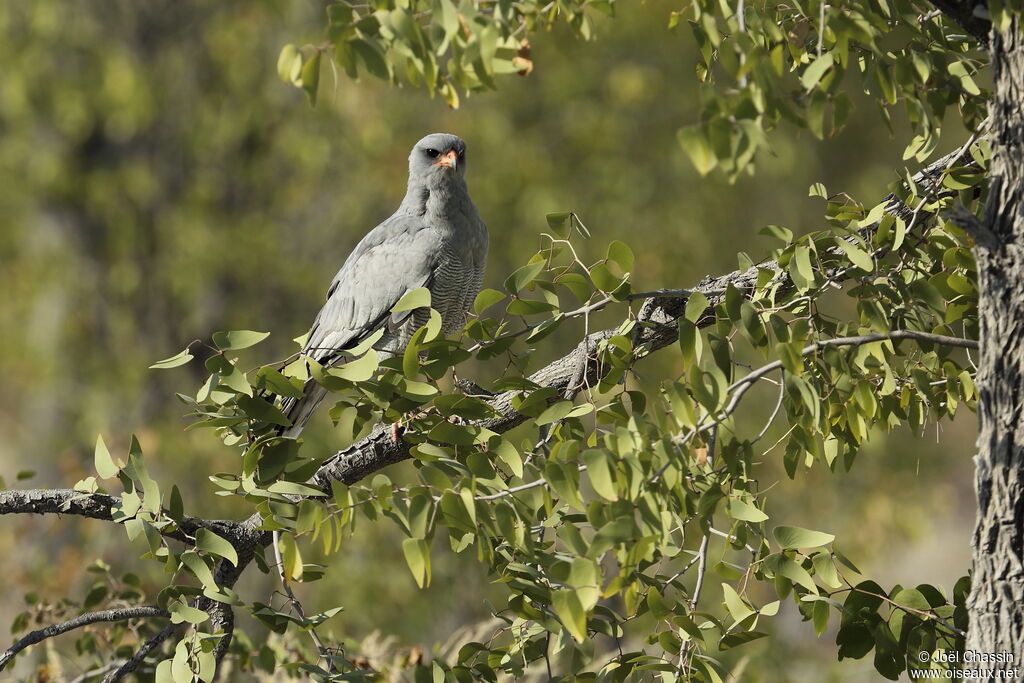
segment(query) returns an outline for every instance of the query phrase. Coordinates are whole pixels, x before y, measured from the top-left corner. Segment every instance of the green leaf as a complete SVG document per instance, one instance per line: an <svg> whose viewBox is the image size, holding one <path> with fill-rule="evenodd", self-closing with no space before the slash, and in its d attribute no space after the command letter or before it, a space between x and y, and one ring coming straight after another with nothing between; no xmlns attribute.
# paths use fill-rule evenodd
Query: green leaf
<svg viewBox="0 0 1024 683"><path fill-rule="evenodd" d="M172 485L168 506L165 510L167 516L176 521L180 521L184 515L184 506L179 489L177 485Z"/></svg>
<svg viewBox="0 0 1024 683"><path fill-rule="evenodd" d="M546 220L549 226L558 237L565 238L569 236L571 229L571 212L559 212L546 214Z"/></svg>
<svg viewBox="0 0 1024 683"><path fill-rule="evenodd" d="M576 641L581 643L587 638L586 623L586 614L575 590L562 589L552 592L552 606L559 619Z"/></svg>
<svg viewBox="0 0 1024 683"><path fill-rule="evenodd" d="M835 539L834 535L792 526L778 526L773 531L773 535L780 546L784 549L809 548L821 546L830 543Z"/></svg>
<svg viewBox="0 0 1024 683"><path fill-rule="evenodd" d="M153 478L149 476L137 439L133 434L129 452L128 462L122 469L123 473L142 488L143 494L144 507L155 515L160 511L160 492L158 484Z"/></svg>
<svg viewBox="0 0 1024 683"><path fill-rule="evenodd" d="M424 539L416 538L408 538L403 540L402 545L403 552L408 566L417 584L421 588L429 585L431 576L430 563L430 547Z"/></svg>
<svg viewBox="0 0 1024 683"><path fill-rule="evenodd" d="M798 563L792 558L782 553L778 553L765 558L765 566L776 573L805 588L813 593L817 593L817 588L809 573Z"/></svg>
<svg viewBox="0 0 1024 683"><path fill-rule="evenodd" d="M237 331L215 332L212 337L215 345L222 351L244 349L255 345L267 338L271 334L268 332L259 332L248 330L239 330Z"/></svg>
<svg viewBox="0 0 1024 683"><path fill-rule="evenodd" d="M801 289L806 289L814 283L814 271L811 259L811 251L808 247L801 245L796 248L794 252L793 258L789 266L789 272L793 276L796 283Z"/></svg>
<svg viewBox="0 0 1024 683"><path fill-rule="evenodd" d="M769 516L755 506L742 500L737 498L732 498L728 504L728 515L734 519L756 523L769 519Z"/></svg>
<svg viewBox="0 0 1024 683"><path fill-rule="evenodd" d="M392 75L391 67L381 46L377 41L361 37L348 43L360 59L367 70L373 75L384 80L390 80Z"/></svg>
<svg viewBox="0 0 1024 683"><path fill-rule="evenodd" d="M286 427L291 426L291 422L279 409L262 398L254 396L239 395L236 400L239 407L250 417L254 419Z"/></svg>
<svg viewBox="0 0 1024 683"><path fill-rule="evenodd" d="M102 436L98 436L94 456L94 462L96 471L100 478L107 479L117 476L121 469L121 465L116 464L113 459L103 441Z"/></svg>
<svg viewBox="0 0 1024 683"><path fill-rule="evenodd" d="M522 478L524 471L522 458L519 452L510 442L503 438L501 438L496 447L497 456L509 467L515 477Z"/></svg>
<svg viewBox="0 0 1024 683"><path fill-rule="evenodd" d="M694 291L689 294L685 308L685 319L693 323L697 323L702 314L708 309L709 302L706 296L702 292Z"/></svg>
<svg viewBox="0 0 1024 683"><path fill-rule="evenodd" d="M790 242L793 238L793 234L791 230L785 227L776 225L769 225L759 230L759 234L776 238L786 243Z"/></svg>
<svg viewBox="0 0 1024 683"><path fill-rule="evenodd" d="M632 272L634 264L634 254L628 245L618 240L613 240L610 244L607 251L607 259L619 266L623 273L627 273Z"/></svg>
<svg viewBox="0 0 1024 683"><path fill-rule="evenodd" d="M545 465L545 477L551 487L558 495L563 503L567 503L578 509L586 509L580 498L578 489L579 483L579 475L577 467L569 464L561 465L556 462L549 462Z"/></svg>
<svg viewBox="0 0 1024 683"><path fill-rule="evenodd" d="M168 369L178 367L187 363L195 357L190 352L188 347L177 354L173 356L157 362L149 366L149 369Z"/></svg>
<svg viewBox="0 0 1024 683"><path fill-rule="evenodd" d="M423 308L429 308L431 305L431 295L429 290L425 287L421 287L410 291L403 295L397 303L391 308L392 312L398 312Z"/></svg>
<svg viewBox="0 0 1024 683"><path fill-rule="evenodd" d="M508 277L504 284L507 291L515 295L534 280L541 272L544 268L544 261L539 261L519 268Z"/></svg>
<svg viewBox="0 0 1024 683"><path fill-rule="evenodd" d="M371 349L359 358L339 366L331 368L328 372L329 375L353 382L362 382L371 378L377 370L379 366L379 357L375 350Z"/></svg>
<svg viewBox="0 0 1024 683"><path fill-rule="evenodd" d="M206 563L203 558L190 549L180 555L180 561L204 586L209 588L214 591L218 590L215 578L210 568Z"/></svg>
<svg viewBox="0 0 1024 683"><path fill-rule="evenodd" d="M279 547L281 552L282 557L283 569L286 576L297 581L301 581L304 569L301 554L294 537L288 533L280 533Z"/></svg>
<svg viewBox="0 0 1024 683"><path fill-rule="evenodd" d="M201 623L209 618L206 612L190 606L179 600L173 600L168 605L168 610L171 615L171 623L178 624L185 622L195 624Z"/></svg>
<svg viewBox="0 0 1024 683"><path fill-rule="evenodd" d="M727 583L721 583L725 604L730 614L737 623L741 621L755 612L745 603L732 586Z"/></svg>
<svg viewBox="0 0 1024 683"><path fill-rule="evenodd" d="M535 315L541 313L547 313L557 308L556 305L546 301L527 299L517 299L510 301L506 308L506 312L511 315L522 316Z"/></svg>
<svg viewBox="0 0 1024 683"><path fill-rule="evenodd" d="M195 537L196 539L195 548L214 554L227 560L233 565L238 566L238 558L237 553L233 545L223 538L205 528L199 528L196 532Z"/></svg>
<svg viewBox="0 0 1024 683"><path fill-rule="evenodd" d="M831 556L827 551L820 551L813 556L812 561L816 576L827 585L833 588L839 588L842 584Z"/></svg>
<svg viewBox="0 0 1024 683"><path fill-rule="evenodd" d="M311 105L315 106L317 98L320 70L321 52L317 51L305 64L301 71L300 81L297 83L306 93Z"/></svg>
<svg viewBox="0 0 1024 683"><path fill-rule="evenodd" d="M481 315L487 309L501 301L507 296L505 294L496 290L485 288L478 293L474 301L473 310L476 315Z"/></svg>
<svg viewBox="0 0 1024 683"><path fill-rule="evenodd" d="M976 96L981 94L980 90L969 73L964 63L960 61L952 61L947 68L948 73L958 79L961 87L968 93Z"/></svg>
<svg viewBox="0 0 1024 683"><path fill-rule="evenodd" d="M677 131L677 139L680 145L689 158L700 175L704 176L711 172L718 164L717 158L703 130L698 126L687 126Z"/></svg>
<svg viewBox="0 0 1024 683"><path fill-rule="evenodd" d="M681 354L683 359L686 364L691 364L695 362L699 362L702 354L703 342L699 329L691 321L683 319L678 322L678 338Z"/></svg>
<svg viewBox="0 0 1024 683"><path fill-rule="evenodd" d="M830 605L824 600L815 601L812 609L814 630L817 636L821 636L827 628L830 611Z"/></svg>
<svg viewBox="0 0 1024 683"><path fill-rule="evenodd" d="M853 264L857 267L867 272L872 272L874 269L874 264L870 255L859 247L843 239L837 240L838 246L842 249Z"/></svg>
<svg viewBox="0 0 1024 683"><path fill-rule="evenodd" d="M446 420L442 420L435 425L428 433L428 439L442 443L463 446L471 446L475 444L482 431L481 427L474 425L454 424Z"/></svg>
<svg viewBox="0 0 1024 683"><path fill-rule="evenodd" d="M827 52L816 58L806 69L801 76L801 83L806 90L810 91L815 87L824 75L833 65L834 61L831 53Z"/></svg>
<svg viewBox="0 0 1024 683"><path fill-rule="evenodd" d="M355 347L351 348L348 352L354 357L362 356L368 352L386 332L386 327L381 327L367 337ZM305 342L302 343L303 347Z"/></svg>
<svg viewBox="0 0 1024 683"><path fill-rule="evenodd" d="M614 275L608 267L602 263L598 263L590 268L589 273L591 280L597 288L605 292L612 292L620 285L622 279Z"/></svg>
<svg viewBox="0 0 1024 683"><path fill-rule="evenodd" d="M287 44L282 49L279 55L277 66L278 74L281 80L287 83L292 83L300 76L302 60L301 54L296 46L292 44Z"/></svg>
<svg viewBox="0 0 1024 683"><path fill-rule="evenodd" d="M768 634L762 632L750 631L739 631L725 634L719 642L719 648L724 651L753 641L767 636ZM708 665L707 669L712 668ZM717 680L722 681L721 677Z"/></svg>
<svg viewBox="0 0 1024 683"><path fill-rule="evenodd" d="M574 407L572 401L563 400L555 403L546 408L534 421L535 426L542 426L554 423L563 419Z"/></svg>
<svg viewBox="0 0 1024 683"><path fill-rule="evenodd" d="M293 495L317 497L323 497L327 495L320 489L304 484L284 480L271 483L266 490L271 493L275 493L283 495Z"/></svg>
<svg viewBox="0 0 1024 683"><path fill-rule="evenodd" d="M302 383L301 381L286 377L273 367L268 366L264 366L257 371L256 378L256 386L263 390L278 396L296 398L303 397Z"/></svg>
<svg viewBox="0 0 1024 683"><path fill-rule="evenodd" d="M587 449L583 455L587 468L587 475L593 489L603 498L610 501L619 500L614 479L607 454L603 451L598 449Z"/></svg>

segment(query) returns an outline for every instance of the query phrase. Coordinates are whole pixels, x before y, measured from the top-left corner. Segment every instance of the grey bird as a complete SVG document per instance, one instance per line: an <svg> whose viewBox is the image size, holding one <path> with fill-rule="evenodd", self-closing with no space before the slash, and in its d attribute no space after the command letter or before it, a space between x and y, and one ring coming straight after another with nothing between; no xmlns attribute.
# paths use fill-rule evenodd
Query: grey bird
<svg viewBox="0 0 1024 683"><path fill-rule="evenodd" d="M431 292L431 305L440 315L444 334L460 329L482 283L488 247L488 232L469 196L464 177L466 170L466 144L456 135L437 133L422 138L410 152L407 194L396 212L366 235L348 257L328 288L326 302L314 321L302 354L328 367L343 359L342 351L353 348L382 328L386 331L374 346L383 359L402 352L416 330L426 322L429 314L425 309L392 314L391 309L406 293L425 286ZM293 425L280 433L296 438L328 392L310 379L306 384L303 397L284 399L280 408Z"/></svg>

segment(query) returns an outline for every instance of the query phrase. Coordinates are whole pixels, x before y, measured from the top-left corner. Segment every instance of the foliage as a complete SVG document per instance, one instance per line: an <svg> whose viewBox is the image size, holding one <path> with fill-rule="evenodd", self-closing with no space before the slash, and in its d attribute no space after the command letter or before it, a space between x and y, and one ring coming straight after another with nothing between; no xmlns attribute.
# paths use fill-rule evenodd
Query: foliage
<svg viewBox="0 0 1024 683"><path fill-rule="evenodd" d="M425 680L490 680L539 672L588 679L723 680L729 651L765 636L765 625L791 600L817 636L836 620L838 658L873 657L875 670L891 679L920 664L917 652L963 648L968 582L961 580L949 595L931 585L882 587L839 551L834 535L772 516L763 463L778 456L792 479L811 469L850 470L869 435L907 425L916 433L975 404L971 361L959 348L978 335L976 278L971 239L942 215L958 202L977 212L987 193L988 146L975 136L932 177L900 179L885 202L865 204L816 184L809 193L824 200L828 230L798 236L783 226L764 229L779 244L765 260L740 253L738 275L655 296L634 292L635 251L613 240L596 260L580 258L588 231L575 213L550 214L542 248L495 289L481 291L460 340L441 337L436 313L400 357L380 361L369 340L334 368L297 357L248 369L237 352L263 342L266 332L223 331L151 366L160 370L203 364L206 380L195 394L178 394L199 428L212 428L237 456L234 467L209 477L221 495L235 499L276 545L284 585L321 581L332 565L308 561L314 550L339 555L359 528L390 520L402 534L401 552L417 585L427 586L438 553L472 554L506 593L504 603L491 606L496 627L483 638L465 640L451 657L397 661L389 673ZM679 140L700 172L721 169L729 178L753 169L755 153L769 146L765 134L784 118L820 138L843 127L852 105L850 78L864 78L885 119L900 101L916 134L905 156L924 160L934 152L945 109L955 105L971 130L984 115L985 94L973 79L985 60L944 16L908 2L768 7L696 2L671 22L689 21L703 55L696 75L709 86L731 78L727 88L707 88L699 126L682 129ZM211 626L216 604L246 612L282 638L256 644L237 629L229 646L234 668L331 681L374 676L360 660L306 637L340 612L340 605L309 616L280 595L267 602L244 599L224 577L231 567L245 568L248 549L215 523L196 524L177 487L152 476L135 439L125 456L96 443L95 473L74 486L84 497L115 491L112 518L170 577L155 601L185 633L154 667L156 681L212 680L223 634ZM582 37L590 37L589 12L610 10L611 3L440 3L332 4L327 45L282 50L278 72L316 98L325 50L353 77L363 70L397 83L400 74L457 105L456 87L470 92L494 86L493 75L527 70L526 36L563 18ZM319 477L333 459L276 433L287 422L275 398L298 395L310 379L335 393L331 417L344 441L358 443L382 423L411 447L414 471L344 483ZM584 345L566 390L549 385L538 354L567 329ZM99 583L75 606L90 609L140 604L144 597L128 576ZM660 348L665 326L672 328L675 375L652 381L635 364ZM766 423L753 421L744 399L764 383L773 386L774 406ZM447 377L468 367L490 371L481 391L456 390ZM599 311L619 315L618 327L595 331L589 318ZM676 319L655 321L644 311L676 300ZM107 643L118 657L131 656L117 630ZM81 652L101 654L89 632L79 641ZM258 547L253 560L267 574L274 566ZM430 307L421 291L401 305ZM31 609L15 621L16 632L29 627Z"/></svg>
<svg viewBox="0 0 1024 683"><path fill-rule="evenodd" d="M717 0L692 0L682 9L672 12L667 26L682 31L688 26L701 53L695 75L700 82L718 87L703 88L699 123L680 128L677 138L702 175L718 168L733 178L744 172L753 173L756 154L772 149L766 133L785 120L822 139L842 131L853 109L858 90L871 96L886 126L893 132L893 111L902 107L914 135L903 155L923 162L937 149L946 110L956 109L965 127L973 131L985 116L987 96L975 79L988 62L987 54L977 49L976 39L928 2L907 0L859 0L838 5L820 0L784 4L740 1L736 6ZM453 109L459 105L458 89L469 93L496 87L495 76L532 72L528 36L563 20L579 38L591 39L595 12L614 16L615 1L508 2L385 0L369 4L346 0L328 5L327 41L323 45L284 46L277 67L282 79L304 89L314 104L319 89L322 55L327 54L353 79L362 71L396 84L402 82L439 93Z"/></svg>
<svg viewBox="0 0 1024 683"><path fill-rule="evenodd" d="M949 597L933 586L881 588L836 549L832 534L770 523L756 465L762 458L779 454L792 478L807 467L849 468L868 433L908 424L917 431L974 403L969 365L944 345L887 340L893 330L937 333L952 341L976 325L973 266L966 238L934 213L971 189L958 190L932 188L922 197L905 188L904 205L922 207L911 219L844 200L827 203L833 229L794 240L785 228L770 228L784 242L770 261L748 267L754 287L690 293L678 328L681 374L645 388L633 379L633 364L651 350L641 343L643 322L629 306L634 254L622 241L610 244L604 260L580 262L569 234L582 225L573 213L551 215L548 245L505 281L506 292L482 291L462 343L440 337L437 313L415 336L404 356L380 362L369 339L345 363L326 369L307 359L242 371L233 352L261 341L265 334L244 331L215 334L205 364L210 376L196 395L179 397L194 408L195 426L215 428L227 444L243 446L237 470L210 476L224 495L243 495L267 531L281 532L280 550L287 581L315 582L330 568L302 560L309 543L336 554L359 524L392 520L406 536L401 548L416 583L429 584L435 540L457 553L471 552L507 590L507 602L492 612L501 624L485 641L466 642L452 661L434 660L430 666L456 678L521 676L538 660L571 675L590 670L611 681L642 672L681 673L712 680L726 675L715 655L764 636L758 627L778 612L781 600L792 599L819 635L837 613L839 658L874 654L877 671L894 680L924 650L962 646L966 582ZM96 470L126 487L117 516L132 537L145 536L171 575L191 574L199 585L174 584L163 591L158 604L198 627L208 615L186 605L197 594L243 607L274 631L309 630L341 609L299 619L285 607L243 602L213 577L217 561L239 562L230 542L200 528L194 546L181 552L160 536L183 518L176 493L167 508L137 454L115 464L100 442ZM338 395L331 417L357 441L379 421L400 426L401 437L414 445L415 479L396 482L382 473L361 484L332 483L329 496L309 484L323 462L274 430L287 423L272 396L295 396L309 377ZM598 374L568 397L535 383L526 372L531 352L554 327L605 306L623 308L625 322L591 349ZM506 367L484 396L508 392L514 410L529 426L515 440L484 426L501 415L490 400L445 390L442 379L471 357ZM761 453L755 447L770 425L756 433L734 415L745 392L770 371L779 372L777 419L784 436ZM843 293L856 303L857 319L846 323L828 311L841 305L830 292L853 271L858 283ZM723 609L699 602L706 569L722 581ZM202 675L211 647L188 647L175 656ZM311 655L297 670L329 680L326 663ZM744 375L742 358L779 359ZM619 639L648 645L619 654L608 647ZM190 359L194 346L154 367L168 367ZM708 567L710 539L723 538L715 565ZM426 290L400 307L429 306ZM943 178L966 178L972 166L947 171ZM264 667L275 655L263 655L249 664ZM343 672L356 669L352 662L335 657ZM969 150L984 165L984 146ZM196 630L200 644L216 635Z"/></svg>

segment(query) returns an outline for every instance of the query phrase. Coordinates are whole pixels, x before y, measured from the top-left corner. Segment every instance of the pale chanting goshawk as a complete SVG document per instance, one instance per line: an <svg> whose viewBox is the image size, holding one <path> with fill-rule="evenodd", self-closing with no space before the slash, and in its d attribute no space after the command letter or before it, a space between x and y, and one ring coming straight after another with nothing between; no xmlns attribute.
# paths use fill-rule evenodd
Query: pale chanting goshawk
<svg viewBox="0 0 1024 683"><path fill-rule="evenodd" d="M459 330L481 286L488 249L488 233L469 195L464 177L466 168L466 146L462 139L452 134L434 133L416 143L409 157L408 191L396 212L366 235L348 257L328 288L326 303L315 318L302 354L328 367L344 359L340 351L353 348L383 327L386 332L374 345L382 359L402 352L415 331L429 319L428 311L394 313L390 311L406 293L425 286L431 294L431 305L440 315L444 334ZM310 379L306 384L303 397L284 399L280 408L293 425L280 433L296 438L328 392Z"/></svg>

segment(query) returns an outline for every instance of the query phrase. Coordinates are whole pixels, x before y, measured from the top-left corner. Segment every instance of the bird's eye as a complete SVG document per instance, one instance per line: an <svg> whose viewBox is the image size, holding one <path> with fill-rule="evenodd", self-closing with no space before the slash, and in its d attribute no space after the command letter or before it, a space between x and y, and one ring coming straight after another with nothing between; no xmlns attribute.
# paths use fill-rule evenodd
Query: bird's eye
<svg viewBox="0 0 1024 683"><path fill-rule="evenodd" d="M437 149L429 148L424 151L426 155L431 158L436 158L441 154Z"/></svg>

